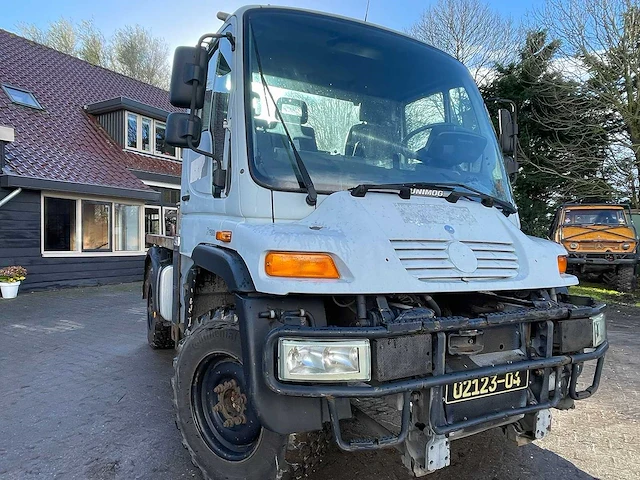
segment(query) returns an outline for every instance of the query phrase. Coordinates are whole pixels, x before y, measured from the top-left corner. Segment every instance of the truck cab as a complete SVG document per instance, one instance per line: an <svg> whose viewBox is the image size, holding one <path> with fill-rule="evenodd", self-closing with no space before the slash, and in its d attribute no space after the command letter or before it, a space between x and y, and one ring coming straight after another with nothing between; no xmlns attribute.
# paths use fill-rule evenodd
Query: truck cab
<svg viewBox="0 0 640 480"><path fill-rule="evenodd" d="M578 204L565 204L558 209L550 233L551 238L565 247L568 252L568 270L585 278L596 278L623 292L634 291L637 285L636 268L638 262L637 249L638 242L637 233L631 219L631 213L628 205L607 203L582 203Z"/></svg>
<svg viewBox="0 0 640 480"><path fill-rule="evenodd" d="M498 138L477 88L465 67L447 54L404 35L355 20L303 10L271 7L247 7L218 17L225 23L217 33L203 35L195 47L180 47L175 54L170 97L173 104L190 110L169 115L166 141L184 148L179 230L175 239L154 239L146 264L144 293L148 306L148 338L153 348L177 346L173 384L178 426L194 461L207 478L262 479L304 475L310 457L300 451L319 452L318 440L329 437L346 452L396 447L412 474L422 476L450 464L450 441L491 428L502 428L507 438L520 443L542 438L549 432L552 408L566 408L596 392L607 347L604 305L567 293L578 278L566 273L566 251L561 245L521 233L508 173L513 167L515 125L509 112L502 109ZM346 439L341 421L356 415L368 417L372 430L370 438ZM598 364L584 391L576 383L587 360ZM395 419L392 427L375 416L385 410ZM367 411L366 402L387 406Z"/></svg>

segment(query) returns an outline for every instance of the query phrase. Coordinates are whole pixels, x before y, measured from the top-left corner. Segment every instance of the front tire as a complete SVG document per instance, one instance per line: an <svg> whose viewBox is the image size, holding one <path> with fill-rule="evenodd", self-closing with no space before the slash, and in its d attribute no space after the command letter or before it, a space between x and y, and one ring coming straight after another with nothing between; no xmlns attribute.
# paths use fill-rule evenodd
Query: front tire
<svg viewBox="0 0 640 480"><path fill-rule="evenodd" d="M288 436L275 433L263 428L247 399L245 382L243 373L240 335L236 324L227 322L205 322L188 334L178 347L178 354L174 362L175 372L172 380L178 427L182 434L184 446L188 449L194 464L200 469L207 480L268 480L281 478L286 469L285 452Z"/></svg>
<svg viewBox="0 0 640 480"><path fill-rule="evenodd" d="M623 292L632 292L636 290L637 284L637 279L635 273L635 265L621 265L618 270L616 278L616 287L618 291Z"/></svg>

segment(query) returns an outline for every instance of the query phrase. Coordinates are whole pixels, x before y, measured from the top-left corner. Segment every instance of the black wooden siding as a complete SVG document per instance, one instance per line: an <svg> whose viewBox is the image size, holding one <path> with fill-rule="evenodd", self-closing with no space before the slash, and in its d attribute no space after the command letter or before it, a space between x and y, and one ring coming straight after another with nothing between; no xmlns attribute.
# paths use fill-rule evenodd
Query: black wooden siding
<svg viewBox="0 0 640 480"><path fill-rule="evenodd" d="M21 291L80 286L84 286L141 281L143 276L144 256L96 257L43 258L41 254L40 233L41 224L40 215L41 204L40 192L24 190L22 192L0 208L0 267L11 265L22 265L28 270L27 279L21 284ZM12 191L0 188L0 200Z"/></svg>
<svg viewBox="0 0 640 480"><path fill-rule="evenodd" d="M107 132L120 146L124 146L125 139L124 138L124 128L125 114L123 110L116 111L104 114L98 115L97 119L100 124Z"/></svg>

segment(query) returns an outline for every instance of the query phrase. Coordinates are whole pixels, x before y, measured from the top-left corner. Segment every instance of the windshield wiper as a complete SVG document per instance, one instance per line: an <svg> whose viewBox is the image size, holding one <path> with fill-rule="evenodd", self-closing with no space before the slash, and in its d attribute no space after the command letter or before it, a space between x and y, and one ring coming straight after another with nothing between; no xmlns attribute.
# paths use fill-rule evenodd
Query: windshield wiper
<svg viewBox="0 0 640 480"><path fill-rule="evenodd" d="M475 197L480 198L482 204L488 207L493 207L494 205L500 207L507 216L516 213L517 210L511 203L468 186L464 184L456 183L445 183L441 184L426 184L435 188L453 188L450 195L446 198L450 203L455 203L462 197ZM458 188L463 188L467 190L467 192L458 190Z"/></svg>
<svg viewBox="0 0 640 480"><path fill-rule="evenodd" d="M434 193L438 191L449 191L448 195L442 195L434 194L429 196L444 198L451 203L456 203L461 197L473 197L480 198L482 205L489 207L499 206L507 216L517 212L516 208L510 203L485 193L461 183L418 182L419 183L383 184L361 184L350 190L352 196L359 197L364 197L368 191L391 192L397 192L401 198L406 199L410 198L412 189L434 189Z"/></svg>
<svg viewBox="0 0 640 480"><path fill-rule="evenodd" d="M295 160L299 175L298 179L305 188L307 192L306 203L311 206L315 206L317 202L317 192L309 173L299 153L289 132L276 102L266 81L263 71L254 32L251 25L251 33L256 57L256 61L260 78L264 89L268 94L275 107L275 112L277 117L282 124L287 138L292 150Z"/></svg>
<svg viewBox="0 0 640 480"><path fill-rule="evenodd" d="M364 197L368 191L376 191L382 193L397 193L402 199L409 199L411 195L410 186L406 186L402 184L360 184L350 190L352 196L357 197Z"/></svg>

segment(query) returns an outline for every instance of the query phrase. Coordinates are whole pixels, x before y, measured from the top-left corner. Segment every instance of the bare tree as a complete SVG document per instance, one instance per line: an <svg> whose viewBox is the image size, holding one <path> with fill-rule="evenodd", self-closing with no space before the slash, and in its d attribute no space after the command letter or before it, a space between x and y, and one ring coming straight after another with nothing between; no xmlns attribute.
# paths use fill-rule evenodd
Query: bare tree
<svg viewBox="0 0 640 480"><path fill-rule="evenodd" d="M19 29L24 36L34 41L48 46L64 53L76 56L77 52L78 37L75 25L70 21L64 18L61 18L50 24L46 30L40 29L34 25L20 24Z"/></svg>
<svg viewBox="0 0 640 480"><path fill-rule="evenodd" d="M41 29L33 25L23 24L19 25L20 32L27 38L73 56L77 57L96 65L108 68L141 81L167 89L170 72L168 46L163 39L155 37L147 30L140 26L126 26L116 31L112 39L108 40L95 26L93 21L82 21L76 24L62 18L50 24L48 28Z"/></svg>
<svg viewBox="0 0 640 480"><path fill-rule="evenodd" d="M581 85L595 105L595 109L608 114L607 126L610 144L608 157L605 166L608 181L630 199L635 206L639 206L640 134L640 4L637 0L547 0L545 8L538 13L538 17L555 37L561 40L564 57L562 68L564 76L572 78Z"/></svg>
<svg viewBox="0 0 640 480"><path fill-rule="evenodd" d="M97 29L92 21L85 20L80 23L78 37L79 35L80 43L77 52L78 57L92 64L106 67L108 64L108 46L104 35Z"/></svg>
<svg viewBox="0 0 640 480"><path fill-rule="evenodd" d="M513 59L517 51L519 34L511 19L493 10L483 0L439 0L424 11L418 21L409 29L408 33L418 39L450 54L468 67L477 83L482 84L489 78L495 64L506 64Z"/></svg>
<svg viewBox="0 0 640 480"><path fill-rule="evenodd" d="M165 40L153 37L151 33L139 25L134 26L126 26L116 31L113 38L111 53L111 65L114 70L154 85L167 88L170 71L168 60L169 50Z"/></svg>

